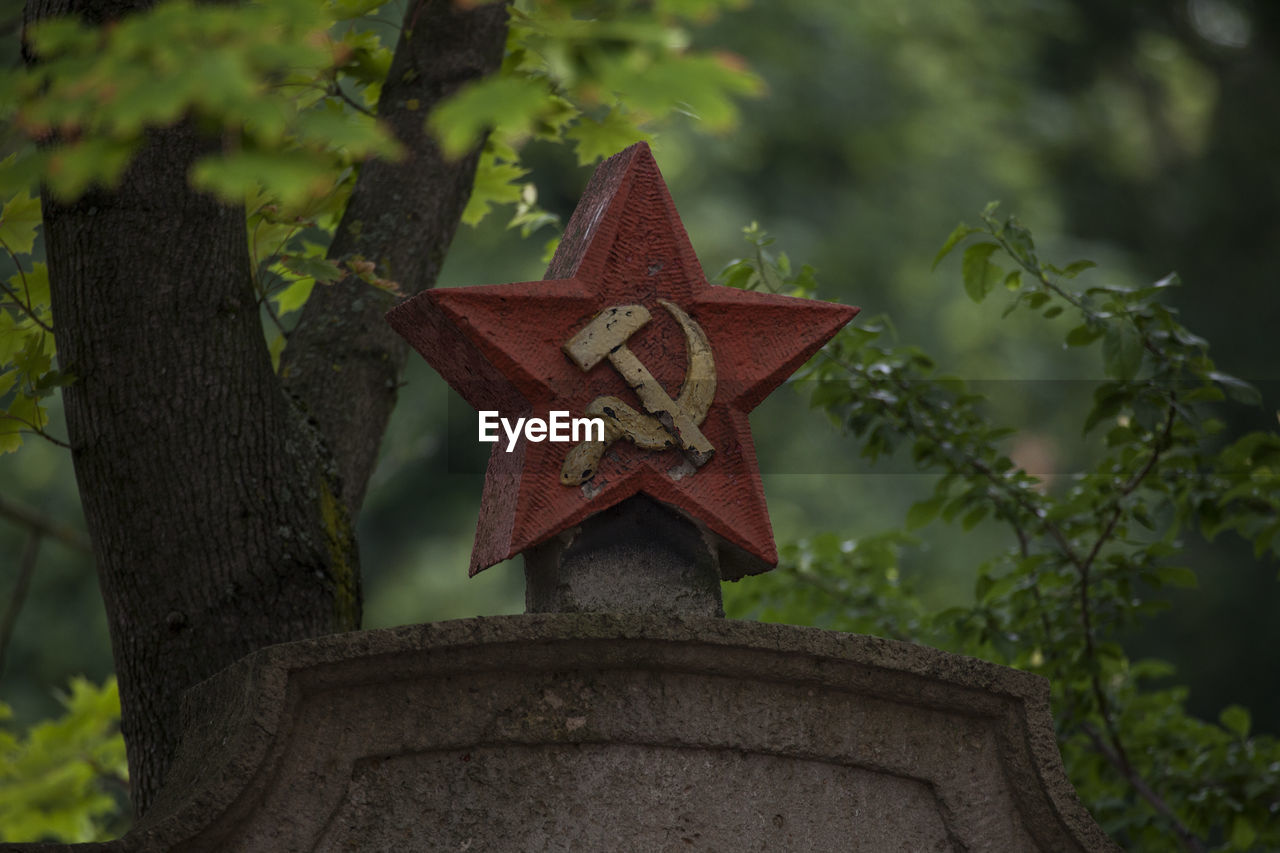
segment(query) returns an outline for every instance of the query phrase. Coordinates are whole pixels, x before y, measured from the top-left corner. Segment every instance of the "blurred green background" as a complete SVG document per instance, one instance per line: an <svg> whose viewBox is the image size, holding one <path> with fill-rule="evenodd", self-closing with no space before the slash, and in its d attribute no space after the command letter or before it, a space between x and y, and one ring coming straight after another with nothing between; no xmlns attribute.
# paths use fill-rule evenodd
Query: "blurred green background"
<svg viewBox="0 0 1280 853"><path fill-rule="evenodd" d="M716 139L675 130L656 140L655 153L708 275L748 249L740 229L757 220L795 262L815 265L824 294L891 317L901 340L934 354L943 371L972 380L991 397L991 418L1020 427L1010 449L1031 473L1068 478L1090 451L1075 426L1099 367L1087 353L1064 351L1040 320L999 320L999 310L971 303L960 286L955 257L932 273L931 259L950 230L995 198L1032 228L1050 259L1093 258L1102 268L1085 274L1118 283L1146 283L1177 269L1186 284L1172 296L1187 326L1210 339L1220 368L1259 384L1265 406L1230 410L1233 431L1274 428L1280 401L1280 360L1272 333L1280 326L1276 271L1280 262L1280 4L1270 0L862 0L798 0L785 4L758 2L695 33L698 44L739 54L768 82L767 96L747 103L739 129ZM415 355L360 522L367 628L523 610L523 580L518 560L466 579L486 452L474 442L474 416ZM1280 732L1280 591L1275 570L1227 538L1210 544L1191 536L1186 543L1202 583L1132 640L1133 656L1155 655L1174 661L1192 690L1190 708L1210 718L1230 702L1250 707L1258 731ZM752 417L776 537L785 540L830 529L853 538L900 526L907 507L933 487L905 463L866 468L854 443L842 437L792 388L778 390ZM110 645L90 557L47 538L0 677L0 694L23 724L56 711L51 691L79 673L99 679L111 671ZM538 279L547 231L523 241L498 215L459 233L442 277L443 287ZM69 454L33 438L21 452L0 458L0 497L83 530ZM967 600L976 565L1004 544L993 535L933 525L903 565L932 604ZM567 219L589 175L567 151L536 142L525 151L543 206ZM26 536L23 528L0 516L0 601L9 602ZM17 8L7 3L3 28L16 34Z"/></svg>

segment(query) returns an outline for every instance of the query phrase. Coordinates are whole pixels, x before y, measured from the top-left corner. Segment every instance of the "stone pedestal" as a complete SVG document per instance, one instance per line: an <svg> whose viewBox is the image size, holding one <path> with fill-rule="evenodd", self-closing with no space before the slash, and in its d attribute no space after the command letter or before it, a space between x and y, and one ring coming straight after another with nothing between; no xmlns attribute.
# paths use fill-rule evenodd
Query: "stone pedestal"
<svg viewBox="0 0 1280 853"><path fill-rule="evenodd" d="M524 554L526 585L526 613L624 612L704 616L724 616L720 584L722 574L716 537L668 506L640 494L561 533Z"/></svg>
<svg viewBox="0 0 1280 853"><path fill-rule="evenodd" d="M162 798L130 836L101 848L124 851L710 850L999 851L1092 851L1116 849L1078 802L1062 771L1047 704L1048 686L1040 677L910 644L804 628L668 615L555 614L475 619L335 636L263 649L193 690L187 700L188 730Z"/></svg>

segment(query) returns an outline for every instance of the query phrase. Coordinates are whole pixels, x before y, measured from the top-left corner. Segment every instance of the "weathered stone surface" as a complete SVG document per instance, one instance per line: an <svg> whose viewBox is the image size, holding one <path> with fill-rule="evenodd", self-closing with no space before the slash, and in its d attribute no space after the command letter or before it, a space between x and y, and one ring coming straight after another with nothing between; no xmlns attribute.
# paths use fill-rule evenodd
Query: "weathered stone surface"
<svg viewBox="0 0 1280 853"><path fill-rule="evenodd" d="M627 612L660 613L700 616L723 616L720 561L717 538L671 508L640 494L588 519L524 554L526 585L526 613Z"/></svg>
<svg viewBox="0 0 1280 853"><path fill-rule="evenodd" d="M475 619L334 636L264 649L191 691L188 733L164 792L143 823L121 841L91 847L119 851L301 851L710 849L727 850L999 851L1116 849L1080 805L1063 773L1050 718L1046 683L1036 676L906 643L801 628L705 618L642 615L562 614Z"/></svg>
<svg viewBox="0 0 1280 853"><path fill-rule="evenodd" d="M346 801L316 849L342 851L341 839L381 838L386 850L420 849L426 824L461 850L471 841L474 849L611 851L636 850L811 851L833 849L833 839L843 840L838 849L876 853L894 850L918 852L952 850L938 805L927 783L833 763L733 750L586 743L455 750L359 763ZM489 802L477 802L473 792L508 787L513 776L529 780L528 786L498 810ZM714 823L706 819L709 808L717 814ZM618 814L639 818L618 821Z"/></svg>

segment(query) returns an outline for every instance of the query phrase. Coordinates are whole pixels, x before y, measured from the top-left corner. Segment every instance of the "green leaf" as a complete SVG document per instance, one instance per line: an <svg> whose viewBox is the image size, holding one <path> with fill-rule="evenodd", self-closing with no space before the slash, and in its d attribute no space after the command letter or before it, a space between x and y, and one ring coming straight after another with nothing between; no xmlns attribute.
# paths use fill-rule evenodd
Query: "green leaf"
<svg viewBox="0 0 1280 853"><path fill-rule="evenodd" d="M1223 727L1242 738L1247 737L1251 728L1251 716L1248 710L1238 705L1230 705L1220 713L1219 720Z"/></svg>
<svg viewBox="0 0 1280 853"><path fill-rule="evenodd" d="M1247 850L1252 849L1257 838L1257 832L1249 819L1244 814L1235 815L1232 825L1230 840L1234 848L1241 850Z"/></svg>
<svg viewBox="0 0 1280 853"><path fill-rule="evenodd" d="M1253 551L1256 559L1260 559L1280 534L1280 519L1275 522L1263 528L1255 537Z"/></svg>
<svg viewBox="0 0 1280 853"><path fill-rule="evenodd" d="M755 268L750 262L739 259L731 262L718 274L717 279L726 286L742 289L749 289L756 274Z"/></svg>
<svg viewBox="0 0 1280 853"><path fill-rule="evenodd" d="M931 266L931 270L935 270L941 261L946 258L959 242L971 234L981 230L966 225L962 222L955 228L947 238L935 257Z"/></svg>
<svg viewBox="0 0 1280 853"><path fill-rule="evenodd" d="M38 327L33 327L25 338L25 342L21 350L13 356L13 364L23 373L33 379L42 375L50 369L54 352L52 336Z"/></svg>
<svg viewBox="0 0 1280 853"><path fill-rule="evenodd" d="M27 343L27 336L37 329L33 323L25 318L19 319L19 315L3 309L0 313L0 365L4 365L12 361L18 353L22 352Z"/></svg>
<svg viewBox="0 0 1280 853"><path fill-rule="evenodd" d="M1208 378L1222 387L1228 396L1247 405L1261 405L1262 399L1260 392L1251 384L1234 376L1216 371L1208 373Z"/></svg>
<svg viewBox="0 0 1280 853"><path fill-rule="evenodd" d="M69 695L59 696L66 711L59 717L33 724L24 735L14 736L0 727L0 842L23 840L98 841L119 810L119 802L104 792L108 784L115 785L128 781L124 745L119 730L119 699L113 678L99 688L83 679L72 679ZM0 704L0 721L9 718L8 708Z"/></svg>
<svg viewBox="0 0 1280 853"><path fill-rule="evenodd" d="M546 79L496 76L467 85L438 106L431 115L427 123L439 139L445 155L453 159L460 158L474 147L486 132L492 131L507 139L518 139L532 134L539 119L550 109L551 93Z"/></svg>
<svg viewBox="0 0 1280 853"><path fill-rule="evenodd" d="M575 144L575 151L579 165L586 165L612 155L638 141L652 142L650 135L639 129L637 125L620 110L616 109L607 112L601 121L584 116L564 133L565 138Z"/></svg>
<svg viewBox="0 0 1280 853"><path fill-rule="evenodd" d="M711 132L725 132L735 126L738 116L734 95L755 96L764 90L761 79L746 70L741 60L728 54L658 53L646 56L638 52L611 52L601 57L596 67L600 87L632 112L655 118L662 118L674 112L686 114L700 122Z"/></svg>
<svg viewBox="0 0 1280 853"><path fill-rule="evenodd" d="M289 284L270 296L277 306L277 311L281 316L297 310L301 308L309 297L316 282L315 277L303 277Z"/></svg>
<svg viewBox="0 0 1280 853"><path fill-rule="evenodd" d="M980 600L984 603L992 603L1006 596L1015 586L1020 578L1015 574L1007 574L986 585L980 595Z"/></svg>
<svg viewBox="0 0 1280 853"><path fill-rule="evenodd" d="M362 17L386 4L390 0L333 0L331 8L335 18L339 20L349 20Z"/></svg>
<svg viewBox="0 0 1280 853"><path fill-rule="evenodd" d="M1071 329L1067 334L1065 340L1068 346L1084 346L1088 345L1103 335L1105 331L1103 328L1097 328L1084 324Z"/></svg>
<svg viewBox="0 0 1280 853"><path fill-rule="evenodd" d="M343 278L345 274L337 264L323 257L314 255L284 255L279 259L282 266L297 276L311 279L322 284L330 284Z"/></svg>
<svg viewBox="0 0 1280 853"><path fill-rule="evenodd" d="M343 36L342 43L351 53L342 68L343 73L354 80L368 85L364 93L369 106L376 104L376 95L389 70L392 52L383 46L377 34L372 32L353 29Z"/></svg>
<svg viewBox="0 0 1280 853"><path fill-rule="evenodd" d="M980 504L968 512L961 521L962 528L966 531L971 530L987 516L990 510L990 505L984 502Z"/></svg>
<svg viewBox="0 0 1280 853"><path fill-rule="evenodd" d="M45 408L40 406L36 398L19 393L13 398L6 412L0 412L0 453L14 452L22 445L22 433L27 430L42 429L47 425L48 417Z"/></svg>
<svg viewBox="0 0 1280 853"><path fill-rule="evenodd" d="M1122 318L1119 322L1112 323L1107 326L1102 348L1104 369L1108 376L1125 381L1133 379L1140 369L1144 355L1144 348L1141 334L1133 323Z"/></svg>
<svg viewBox="0 0 1280 853"><path fill-rule="evenodd" d="M1198 587L1198 577L1192 569L1185 567L1166 566L1158 568L1154 573L1156 580L1162 585L1188 589L1194 589Z"/></svg>
<svg viewBox="0 0 1280 853"><path fill-rule="evenodd" d="M962 278L966 292L975 303L980 303L991 290L1002 275L1002 271L988 260L991 254L999 248L997 244L989 242L981 242L968 247L962 256Z"/></svg>
<svg viewBox="0 0 1280 853"><path fill-rule="evenodd" d="M268 350L272 365L273 371L278 372L280 359L287 343L287 339L283 333L277 333L271 340L268 345ZM281 313L285 313L282 309ZM309 283L314 284L314 282Z"/></svg>
<svg viewBox="0 0 1280 853"><path fill-rule="evenodd" d="M284 206L302 205L331 193L341 172L329 156L305 150L280 151L258 150L243 150L228 155L204 158L196 164L191 173L192 184L198 188L208 190L231 202L241 203L246 195L263 186L270 187Z"/></svg>
<svg viewBox="0 0 1280 853"><path fill-rule="evenodd" d="M934 519L938 514L946 501L946 496L936 496L929 499L915 503L909 510L906 517L906 529L913 530L922 527Z"/></svg>
<svg viewBox="0 0 1280 853"><path fill-rule="evenodd" d="M1079 260L1070 264L1065 268L1060 273L1063 278L1072 279L1084 271L1097 266L1096 262L1089 260Z"/></svg>
<svg viewBox="0 0 1280 853"><path fill-rule="evenodd" d="M24 189L6 203L0 213L0 240L14 254L28 254L32 252L37 229L41 221L41 204L38 197L32 197L29 191Z"/></svg>
<svg viewBox="0 0 1280 853"><path fill-rule="evenodd" d="M23 295L24 303L29 303L38 314L41 307L49 305L50 301L49 283L47 265L42 262L37 262L32 265L32 270L15 275L9 279L9 283L12 288Z"/></svg>
<svg viewBox="0 0 1280 853"><path fill-rule="evenodd" d="M40 376L33 384L33 390L36 398L43 398L52 394L54 390L71 384L76 380L73 375L57 370L49 370Z"/></svg>
<svg viewBox="0 0 1280 853"><path fill-rule="evenodd" d="M343 108L336 100L329 100L326 107L309 109L299 115L294 125L294 133L299 141L342 150L353 157L364 158L375 155L390 159L398 159L403 153L398 143L384 127L373 118L349 108Z"/></svg>
<svg viewBox="0 0 1280 853"><path fill-rule="evenodd" d="M59 146L49 149L45 178L48 186L58 198L69 199L79 196L86 188L94 185L113 186L117 184L134 152L136 145L132 140L123 142L104 138L87 138L78 142Z"/></svg>
<svg viewBox="0 0 1280 853"><path fill-rule="evenodd" d="M478 225L495 205L518 203L522 199L523 189L522 180L529 172L515 163L498 161L492 152L487 151L481 156L477 169L472 192L462 216L462 222L472 226Z"/></svg>

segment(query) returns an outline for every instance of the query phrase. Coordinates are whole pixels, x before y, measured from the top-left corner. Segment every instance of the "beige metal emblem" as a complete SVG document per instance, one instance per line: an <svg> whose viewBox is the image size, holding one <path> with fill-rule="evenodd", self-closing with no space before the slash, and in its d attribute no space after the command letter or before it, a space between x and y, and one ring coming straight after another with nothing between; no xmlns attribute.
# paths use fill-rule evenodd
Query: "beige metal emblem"
<svg viewBox="0 0 1280 853"><path fill-rule="evenodd" d="M566 485L580 485L594 476L604 452L615 441L626 438L640 448L656 450L680 447L697 468L711 459L715 450L700 430L716 392L716 372L711 346L702 328L678 306L668 300L658 300L683 329L687 353L686 375L677 398L673 401L652 374L626 346L627 339L651 320L650 312L642 305L615 306L601 312L562 347L571 360L586 372L606 358L638 396L646 412L640 412L615 396L600 396L587 405L586 416L602 418L604 425L604 441L584 441L570 450L562 466L561 482Z"/></svg>

